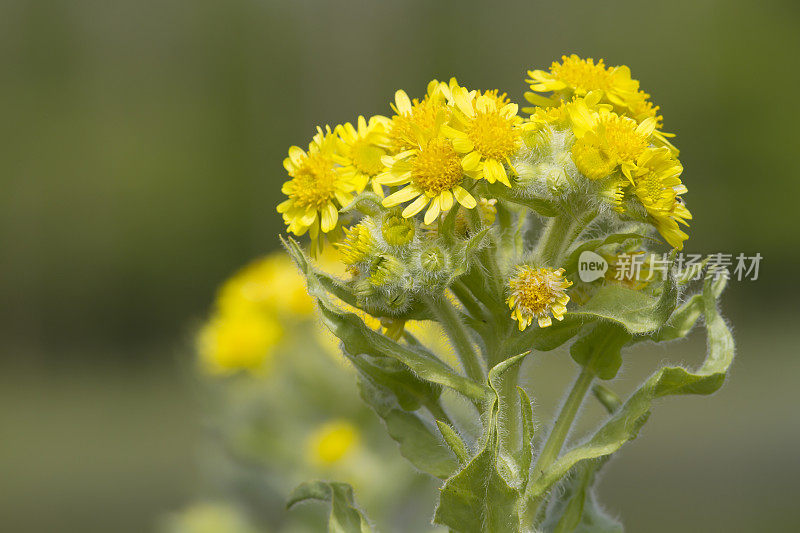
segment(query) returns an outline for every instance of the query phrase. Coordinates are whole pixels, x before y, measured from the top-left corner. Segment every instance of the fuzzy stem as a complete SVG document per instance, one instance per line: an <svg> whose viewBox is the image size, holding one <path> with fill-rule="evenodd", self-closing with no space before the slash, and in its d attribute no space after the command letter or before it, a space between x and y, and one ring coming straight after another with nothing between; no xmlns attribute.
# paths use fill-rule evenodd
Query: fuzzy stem
<svg viewBox="0 0 800 533"><path fill-rule="evenodd" d="M577 215L566 213L557 215L549 220L541 237L537 244L535 254L542 263L554 266L560 266L569 247L585 229L588 224L598 215L597 209L588 209Z"/></svg>
<svg viewBox="0 0 800 533"><path fill-rule="evenodd" d="M557 459L585 397L590 389L595 375L584 366L580 372L559 412L554 425L534 466L533 473L529 486ZM531 515L535 514L540 501L533 501L528 511Z"/></svg>
<svg viewBox="0 0 800 533"><path fill-rule="evenodd" d="M454 282L449 288L475 320L486 320L487 318L486 313L476 298L471 293L463 281L458 281Z"/></svg>
<svg viewBox="0 0 800 533"><path fill-rule="evenodd" d="M485 375L481 365L480 358L474 347L468 331L458 312L447 299L445 295L437 298L431 296L424 299L444 328L454 347L468 377L479 383L484 383Z"/></svg>

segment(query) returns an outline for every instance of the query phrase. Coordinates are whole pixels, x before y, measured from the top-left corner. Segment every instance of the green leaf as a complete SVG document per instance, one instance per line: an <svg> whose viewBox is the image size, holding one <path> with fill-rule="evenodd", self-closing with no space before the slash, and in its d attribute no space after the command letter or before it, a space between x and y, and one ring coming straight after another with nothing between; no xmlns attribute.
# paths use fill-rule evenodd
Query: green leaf
<svg viewBox="0 0 800 533"><path fill-rule="evenodd" d="M570 348L570 354L577 363L587 368L598 377L605 380L614 379L622 363L621 350L628 342L632 338L625 328L614 322L599 322L584 336L575 341Z"/></svg>
<svg viewBox="0 0 800 533"><path fill-rule="evenodd" d="M441 439L437 437L432 427L416 414L402 409L397 403L392 395L365 376L360 376L359 385L361 395L365 402L372 407L384 421L389 434L399 445L400 453L416 467L424 472L443 479L451 475L458 465L456 458Z"/></svg>
<svg viewBox="0 0 800 533"><path fill-rule="evenodd" d="M607 283L600 287L590 300L584 305L569 311L565 316L583 317L589 319L601 319L615 322L624 327L631 334L646 334L657 330L665 324L677 305L678 291L673 275L669 273L662 284L660 296L656 297L645 291L631 289L616 283Z"/></svg>
<svg viewBox="0 0 800 533"><path fill-rule="evenodd" d="M498 430L499 395L496 386L503 374L520 362L526 354L522 354L503 361L490 370L488 380L489 385L495 392L495 397L490 406L486 423L485 437L480 451L457 473L446 481L441 490L434 517L434 523L446 526L460 533L484 533L488 531L510 533L521 532L521 527L518 509L520 490L511 486L502 473L507 468L501 464Z"/></svg>
<svg viewBox="0 0 800 533"><path fill-rule="evenodd" d="M396 398L399 405L406 411L414 411L423 406L428 407L436 405L441 394L441 386L421 379L409 370L407 366L394 359L383 357L375 357L365 354L353 356L345 351L345 355L359 372L365 374L377 384L391 391Z"/></svg>
<svg viewBox="0 0 800 533"><path fill-rule="evenodd" d="M445 441L458 458L460 463L464 465L469 461L470 457L469 451L466 445L453 427L442 421L436 419L436 423Z"/></svg>
<svg viewBox="0 0 800 533"><path fill-rule="evenodd" d="M588 442L565 453L533 482L529 484L526 496L532 500L539 499L572 468L582 462L606 456L616 451L625 443L635 438L649 416L654 400L669 395L695 394L708 395L719 389L723 383L734 356L734 341L731 333L718 311L711 281L707 279L703 293L703 309L706 324L708 349L705 361L695 373L681 367L665 367L658 370L638 389L631 396L613 417L606 422Z"/></svg>
<svg viewBox="0 0 800 533"><path fill-rule="evenodd" d="M309 294L317 300L323 322L334 335L340 339L347 353L352 357L357 357L363 354L379 357L389 357L400 362L421 379L437 384L449 387L475 401L482 401L486 398L487 388L457 373L431 353L418 346L402 345L371 329L356 314L339 310L331 301L318 275L310 266L305 256L293 240L289 239L285 244L307 278Z"/></svg>
<svg viewBox="0 0 800 533"><path fill-rule="evenodd" d="M566 343L580 332L587 320L583 317L566 315L563 321L555 321L551 326L544 328L530 326L520 333L515 326L512 333L504 341L503 353L516 353L528 349L539 351L551 351ZM512 320L509 312L506 319Z"/></svg>
<svg viewBox="0 0 800 533"><path fill-rule="evenodd" d="M523 491L528 481L533 453L533 440L534 432L533 415L531 401L524 389L518 386L517 389L521 408L522 422L522 446L519 453L516 458L522 478L522 489Z"/></svg>
<svg viewBox="0 0 800 533"><path fill-rule="evenodd" d="M596 471L606 462L605 458L586 462L579 467L565 480L557 497L550 502L545 521L541 526L545 533L623 533L623 528L621 524L604 514L597 504L592 488L596 478Z"/></svg>
<svg viewBox="0 0 800 533"><path fill-rule="evenodd" d="M295 504L309 500L316 500L330 502L331 506L328 527L329 533L370 533L372 530L366 519L356 506L352 487L348 484L336 482L315 481L301 484L292 492L287 503L287 508L291 508Z"/></svg>

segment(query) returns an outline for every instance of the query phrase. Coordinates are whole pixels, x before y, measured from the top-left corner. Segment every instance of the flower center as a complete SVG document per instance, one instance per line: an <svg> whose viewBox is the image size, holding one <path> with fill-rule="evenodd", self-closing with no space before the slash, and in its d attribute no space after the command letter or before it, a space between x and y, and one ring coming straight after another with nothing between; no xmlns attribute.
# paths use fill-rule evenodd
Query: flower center
<svg viewBox="0 0 800 533"><path fill-rule="evenodd" d="M308 208L321 209L334 198L337 184L339 177L334 168L333 162L329 157L319 153L309 154L305 162L293 175L292 190L290 195L299 207Z"/></svg>
<svg viewBox="0 0 800 533"><path fill-rule="evenodd" d="M513 126L512 122L495 111L478 111L475 117L469 124L468 135L477 151L486 158L504 160L515 151L519 144L520 134Z"/></svg>
<svg viewBox="0 0 800 533"><path fill-rule="evenodd" d="M602 59L595 65L592 59L583 60L576 57L563 58L563 63L554 62L551 68L551 72L556 78L565 82L570 86L587 92L600 89L607 90L612 88L613 84L612 72L606 69Z"/></svg>
<svg viewBox="0 0 800 533"><path fill-rule="evenodd" d="M429 196L435 196L459 183L462 178L462 169L460 159L449 140L440 138L433 138L417 155L413 164L412 173L412 182Z"/></svg>
<svg viewBox="0 0 800 533"><path fill-rule="evenodd" d="M426 98L421 102L415 102L410 113L397 115L392 118L392 125L389 135L390 140L394 148L398 151L410 149L417 146L416 140L419 136L419 131L430 131L434 129L436 125L437 114L443 107L432 100Z"/></svg>
<svg viewBox="0 0 800 533"><path fill-rule="evenodd" d="M601 118L600 130L613 154L621 161L632 161L642 154L649 144L648 138L636 131L638 124L633 120L625 117L609 114Z"/></svg>
<svg viewBox="0 0 800 533"><path fill-rule="evenodd" d="M558 299L565 295L564 289L569 286L569 282L563 279L558 271L553 271L543 268L534 269L529 267L519 269L518 274L509 281L510 293L514 300L516 306L525 312L539 317L547 314L553 304L557 303Z"/></svg>

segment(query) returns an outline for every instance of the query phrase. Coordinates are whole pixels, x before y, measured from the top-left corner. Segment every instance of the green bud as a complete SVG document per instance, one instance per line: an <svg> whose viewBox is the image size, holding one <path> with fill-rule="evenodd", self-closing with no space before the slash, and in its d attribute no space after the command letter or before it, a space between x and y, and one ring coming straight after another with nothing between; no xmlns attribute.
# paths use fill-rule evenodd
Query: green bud
<svg viewBox="0 0 800 533"><path fill-rule="evenodd" d="M438 272L444 270L447 263L447 259L444 251L440 248L436 247L432 247L422 252L420 258L420 263L423 269L430 272Z"/></svg>
<svg viewBox="0 0 800 533"><path fill-rule="evenodd" d="M401 261L389 254L381 254L375 258L371 266L369 280L372 285L377 287L389 284L398 284L402 279L405 273L405 268Z"/></svg>
<svg viewBox="0 0 800 533"><path fill-rule="evenodd" d="M415 232L415 227L412 219L405 218L395 211L391 211L384 216L381 229L383 237L390 246L403 246L409 243L413 239Z"/></svg>

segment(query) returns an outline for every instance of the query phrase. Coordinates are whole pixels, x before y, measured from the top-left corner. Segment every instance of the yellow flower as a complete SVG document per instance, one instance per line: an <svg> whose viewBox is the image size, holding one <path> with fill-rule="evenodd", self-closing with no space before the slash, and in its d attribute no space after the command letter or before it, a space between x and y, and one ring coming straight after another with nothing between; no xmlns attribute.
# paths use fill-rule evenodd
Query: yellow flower
<svg viewBox="0 0 800 533"><path fill-rule="evenodd" d="M206 372L216 375L233 373L239 370L245 370L253 372L263 369L283 335L283 329L275 319L262 313L250 312L227 314L216 314L200 331L197 342L201 365Z"/></svg>
<svg viewBox="0 0 800 533"><path fill-rule="evenodd" d="M683 242L688 238L687 234L680 229L678 223L688 226L687 221L693 217L679 196L688 191L680 179L683 168L679 161L674 158L668 148L663 148L649 149L640 156L637 165L637 169L634 176L634 190L636 195L649 214L654 220L656 228L668 243L679 250L683 249Z"/></svg>
<svg viewBox="0 0 800 533"><path fill-rule="evenodd" d="M552 324L551 315L558 320L563 320L569 298L566 294L566 289L573 284L563 277L564 269L537 268L526 265L519 265L508 283L509 296L506 301L512 311L511 315L513 319L517 321L520 331L524 330L536 317L539 327L547 327Z"/></svg>
<svg viewBox="0 0 800 533"><path fill-rule="evenodd" d="M477 179L485 179L490 183L500 182L511 187L505 165L511 166L510 157L518 150L522 143L523 119L517 115L518 105L509 102L504 93L500 95L497 91L488 91L483 94L456 86L449 89L454 110L452 121L449 125L444 125L442 129L444 135L452 140L455 150L466 155L461 164L468 174Z"/></svg>
<svg viewBox="0 0 800 533"><path fill-rule="evenodd" d="M344 239L335 245L340 254L342 261L347 267L348 271L354 275L358 275L358 269L355 265L368 259L374 250L374 240L365 222L360 223L344 230L345 235Z"/></svg>
<svg viewBox="0 0 800 533"><path fill-rule="evenodd" d="M340 173L345 177L352 180L356 187L357 192L363 191L372 178L385 169L380 161L383 156L387 155L388 143L387 133L390 123L388 118L381 116L373 116L368 121L362 116L358 116L357 126L347 123L337 128L338 138L337 162L342 166ZM382 196L383 192L380 186L373 183L373 191Z"/></svg>
<svg viewBox="0 0 800 533"><path fill-rule="evenodd" d="M387 136L392 153L397 153L418 147L421 137L429 137L431 132L437 131L440 123L448 118L450 112L445 103L444 84L434 79L428 84L426 96L421 100L416 99L411 100L405 91L399 89L395 94L395 102L391 106L396 114L392 117Z"/></svg>
<svg viewBox="0 0 800 533"><path fill-rule="evenodd" d="M337 227L339 209L350 202L357 187L352 176L348 177L343 174L341 167L337 167L336 139L328 126L324 132L320 127L310 144L307 152L296 146L289 148L289 156L284 161L284 166L292 179L284 183L281 191L288 196L287 200L278 205L277 211L282 214L289 231L299 236L309 232L312 242L317 242L320 230L324 233L329 233Z"/></svg>
<svg viewBox="0 0 800 533"><path fill-rule="evenodd" d="M475 199L461 184L464 178L463 160L455 149L451 140L440 136L435 136L426 141L422 140L417 148L405 151L393 157L384 157L384 163L389 169L374 179L381 185L395 186L407 184L404 188L385 198L382 204L386 207L391 207L413 200L402 212L402 216L406 218L413 217L431 203L424 217L425 224L431 224L441 213L449 210L454 205L454 199L468 209L474 208L477 203Z"/></svg>
<svg viewBox="0 0 800 533"><path fill-rule="evenodd" d="M224 314L248 312L260 312L278 319L305 319L312 315L314 310L313 299L308 295L305 281L287 254L281 251L252 262L240 270L225 282L219 290L216 302L217 309Z"/></svg>
<svg viewBox="0 0 800 533"><path fill-rule="evenodd" d="M593 180L604 178L619 167L628 179L632 179L630 174L636 167L636 161L650 145L650 138L655 128L655 120L651 118L639 123L632 119L615 113L602 106L598 106L596 110L590 109L589 104L594 100L591 95L585 99L566 106L577 139L571 149L574 162L583 175Z"/></svg>
<svg viewBox="0 0 800 533"><path fill-rule="evenodd" d="M317 428L309 437L307 443L307 449L310 461L315 464L323 466L330 466L340 461L355 450L358 445L360 438L357 428L351 423L345 420L334 420L326 423Z"/></svg>
<svg viewBox="0 0 800 533"><path fill-rule="evenodd" d="M530 79L526 80L534 92L525 94L527 99L537 105L551 106L554 102L536 93L551 92L562 100L567 100L575 96L584 96L592 91L599 91L602 102L613 105L615 113L629 115L639 121L649 118L660 120L657 114L658 108L648 101L649 95L639 89L639 81L631 78L630 69L626 66L605 67L602 58L595 64L593 58L583 59L573 54L568 57L563 55L561 62L553 62L549 71L535 70L528 72Z"/></svg>

